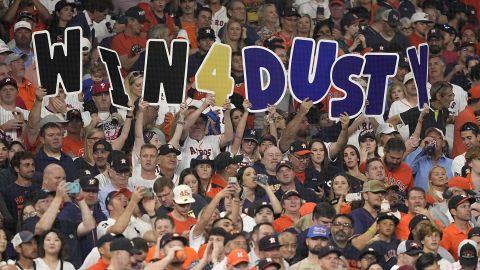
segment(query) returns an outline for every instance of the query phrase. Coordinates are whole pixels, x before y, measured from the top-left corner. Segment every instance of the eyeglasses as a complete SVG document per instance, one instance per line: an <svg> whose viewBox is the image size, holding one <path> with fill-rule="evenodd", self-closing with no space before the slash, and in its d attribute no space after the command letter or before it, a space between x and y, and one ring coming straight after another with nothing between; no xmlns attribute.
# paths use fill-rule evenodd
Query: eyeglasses
<svg viewBox="0 0 480 270"><path fill-rule="evenodd" d="M295 158L301 162L308 161L308 159L311 158L307 155L303 156L298 156L294 154L292 156L296 157Z"/></svg>
<svg viewBox="0 0 480 270"><path fill-rule="evenodd" d="M342 227L347 229L351 229L353 227L350 223L346 223L334 222L332 225L332 226L337 227Z"/></svg>
<svg viewBox="0 0 480 270"><path fill-rule="evenodd" d="M87 137L87 139L92 140L98 141L104 139L103 137Z"/></svg>
<svg viewBox="0 0 480 270"><path fill-rule="evenodd" d="M34 211L30 213L23 213L23 214L22 216L24 220L28 218L34 217L38 214L36 213L38 212Z"/></svg>

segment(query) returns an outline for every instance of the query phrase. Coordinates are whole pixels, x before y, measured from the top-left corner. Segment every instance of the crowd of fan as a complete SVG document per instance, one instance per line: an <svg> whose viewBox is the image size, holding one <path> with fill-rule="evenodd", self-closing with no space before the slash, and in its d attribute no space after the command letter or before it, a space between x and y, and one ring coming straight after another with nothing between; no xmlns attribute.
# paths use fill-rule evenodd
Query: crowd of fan
<svg viewBox="0 0 480 270"><path fill-rule="evenodd" d="M480 47L479 38L480 2L476 0L400 0L296 0L292 1L148 0L88 0L73 3L65 0L0 0L0 250L0 269L217 269L319 269L326 270L349 269L373 270L384 269L478 269L480 249L480 140ZM337 123L329 118L329 99L342 97L346 93L332 87L325 99L317 105L307 99L299 103L288 92L280 102L263 113L249 113L251 105L245 97L242 48L253 45L263 46L275 53L287 68L293 37L338 41L338 54L378 52L394 52L400 55L397 72L389 81L384 116L375 117L342 115ZM83 89L81 93L68 93L61 89L51 98L38 83L34 52L31 46L33 31L48 30L52 41L63 42L65 28L79 25L83 30ZM163 97L159 106L141 100L147 39L163 39L170 43L174 38L187 39L190 45L186 101L179 106L167 105ZM235 81L234 92L222 107L216 107L215 96L196 91L194 76L215 41L232 47L231 75ZM112 107L106 68L99 59L98 45L118 52L131 110ZM429 44L428 82L429 104L418 104L416 84L404 49L423 43ZM366 89L368 77L352 78Z"/></svg>

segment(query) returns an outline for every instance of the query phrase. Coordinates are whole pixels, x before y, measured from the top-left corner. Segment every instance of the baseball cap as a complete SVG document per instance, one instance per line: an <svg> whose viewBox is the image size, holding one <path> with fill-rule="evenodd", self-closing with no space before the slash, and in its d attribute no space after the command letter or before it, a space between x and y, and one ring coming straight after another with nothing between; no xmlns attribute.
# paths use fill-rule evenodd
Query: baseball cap
<svg viewBox="0 0 480 270"><path fill-rule="evenodd" d="M263 136L262 136L259 141L259 144L261 144L265 141L269 141L273 143L272 144L276 146L277 144L277 139L273 136L271 134L267 134Z"/></svg>
<svg viewBox="0 0 480 270"><path fill-rule="evenodd" d="M17 22L19 21L26 20L35 21L32 13L28 11L22 11L18 14L17 18Z"/></svg>
<svg viewBox="0 0 480 270"><path fill-rule="evenodd" d="M279 168L286 167L290 167L288 168L293 169L293 166L291 162L289 161L287 161L283 160L279 162L276 167L276 172L277 172L281 169Z"/></svg>
<svg viewBox="0 0 480 270"><path fill-rule="evenodd" d="M87 172L90 173L90 171L86 170L85 172L84 170L84 175L80 177L80 179L79 183L82 190L87 191L98 191L99 189L99 180L92 175L88 175Z"/></svg>
<svg viewBox="0 0 480 270"><path fill-rule="evenodd" d="M470 24L467 24L462 27L460 32L461 32L462 35L466 30L470 30L475 33L475 28L474 26Z"/></svg>
<svg viewBox="0 0 480 270"><path fill-rule="evenodd" d="M358 137L358 141L360 142L364 142L367 138L372 138L370 139L376 140L375 135L373 131L374 130L362 130L359 135Z"/></svg>
<svg viewBox="0 0 480 270"><path fill-rule="evenodd" d="M272 258L267 258L260 260L257 265L258 269L259 270L263 270L267 268L268 267L273 266L280 270L281 266L281 265L273 260Z"/></svg>
<svg viewBox="0 0 480 270"><path fill-rule="evenodd" d="M191 159L190 164L190 168L194 169L197 165L204 164L209 164L213 169L214 165L214 160L212 160L206 155L200 155L195 158L196 159Z"/></svg>
<svg viewBox="0 0 480 270"><path fill-rule="evenodd" d="M330 237L330 233L329 228L323 225L314 225L310 227L309 228L307 234L307 238L311 238L310 239L314 238L318 238L329 239Z"/></svg>
<svg viewBox="0 0 480 270"><path fill-rule="evenodd" d="M180 151L170 144L164 144L159 147L158 152L159 155L166 155L170 153L175 153L177 156L181 154L181 152Z"/></svg>
<svg viewBox="0 0 480 270"><path fill-rule="evenodd" d="M256 142L257 144L259 143L258 134L257 136L257 131L254 129L246 129L243 135L243 140L252 141Z"/></svg>
<svg viewBox="0 0 480 270"><path fill-rule="evenodd" d="M210 27L203 27L198 30L197 36L197 40L201 40L207 38L214 40L216 39L214 30Z"/></svg>
<svg viewBox="0 0 480 270"><path fill-rule="evenodd" d="M233 249L227 257L227 264L230 265L235 266L241 263L249 263L249 258L247 252L243 249Z"/></svg>
<svg viewBox="0 0 480 270"><path fill-rule="evenodd" d="M78 109L71 109L66 113L66 117L64 118L68 121L71 121L76 119L77 120L83 121L81 113Z"/></svg>
<svg viewBox="0 0 480 270"><path fill-rule="evenodd" d="M15 61L19 60L20 59L26 60L27 56L28 55L22 54L11 53L5 58L4 63L8 65Z"/></svg>
<svg viewBox="0 0 480 270"><path fill-rule="evenodd" d="M449 210L454 209L455 209L460 205L466 202L470 202L470 204L473 204L475 202L475 198L469 196L461 195L456 195L449 199L448 206Z"/></svg>
<svg viewBox="0 0 480 270"><path fill-rule="evenodd" d="M216 171L221 171L228 167L230 165L237 164L243 161L243 155L236 155L233 157L231 157L229 152L221 152L214 160L214 166Z"/></svg>
<svg viewBox="0 0 480 270"><path fill-rule="evenodd" d="M377 128L375 133L376 135L387 134L398 133L398 132L395 128L391 123L381 123Z"/></svg>
<svg viewBox="0 0 480 270"><path fill-rule="evenodd" d="M282 194L281 201L287 200L286 199L293 196L297 196L297 197L301 198L301 197L298 191L294 190L290 190L286 191L283 195Z"/></svg>
<svg viewBox="0 0 480 270"><path fill-rule="evenodd" d="M479 99L480 99L480 87L477 87L473 86L468 92L468 100Z"/></svg>
<svg viewBox="0 0 480 270"><path fill-rule="evenodd" d="M130 171L130 163L126 154L121 151L111 151L110 155L109 156L110 164L111 168L117 172L123 172Z"/></svg>
<svg viewBox="0 0 480 270"><path fill-rule="evenodd" d="M99 150L103 150L108 152L112 152L112 147L110 143L106 140L104 139L102 139L94 143L93 148L93 152L95 152ZM102 146L104 147L101 147Z"/></svg>
<svg viewBox="0 0 480 270"><path fill-rule="evenodd" d="M117 251L126 251L131 254L129 255L139 254L141 253L134 245L132 241L124 237L120 237L122 238L116 238L111 241L110 246L110 252Z"/></svg>
<svg viewBox="0 0 480 270"><path fill-rule="evenodd" d="M423 253L423 251L422 249L415 241L411 240L404 240L406 241L402 241L397 248L397 254L405 254L410 256L414 256Z"/></svg>
<svg viewBox="0 0 480 270"><path fill-rule="evenodd" d="M20 29L27 29L31 31L32 31L32 27L31 23L30 23L26 21L19 21L15 23L14 28L14 32L15 32Z"/></svg>
<svg viewBox="0 0 480 270"><path fill-rule="evenodd" d="M467 266L476 266L478 262L478 256L477 243L472 240L467 239L460 242L458 249L458 255L460 263L460 265L464 267Z"/></svg>
<svg viewBox="0 0 480 270"><path fill-rule="evenodd" d="M51 114L41 118L39 124L41 127L48 123L64 123L69 122L63 119L60 119L57 115Z"/></svg>
<svg viewBox="0 0 480 270"><path fill-rule="evenodd" d="M387 22L389 26L393 27L393 28L397 27L400 23L400 15L398 11L394 9L388 9L384 11L383 10L382 17L381 15L383 21Z"/></svg>
<svg viewBox="0 0 480 270"><path fill-rule="evenodd" d="M177 240L181 241L184 245L185 246L186 246L188 242L187 239L179 234L175 233L168 233L164 235L163 235L160 241L159 246L161 248L162 248L167 244L172 241Z"/></svg>
<svg viewBox="0 0 480 270"><path fill-rule="evenodd" d="M364 183L362 192L386 192L385 183L381 181L377 180L370 180Z"/></svg>
<svg viewBox="0 0 480 270"><path fill-rule="evenodd" d="M421 22L431 23L432 22L429 17L429 15L423 12L417 12L412 15L411 20L412 23Z"/></svg>
<svg viewBox="0 0 480 270"><path fill-rule="evenodd" d="M81 39L81 43L82 51L83 53L87 53L91 51L92 47L92 45L90 41L86 38L82 37Z"/></svg>
<svg viewBox="0 0 480 270"><path fill-rule="evenodd" d="M71 2L67 2L66 0L62 0L58 2L55 5L54 11L58 12L62 9L67 6L71 6L74 10L76 6L75 3Z"/></svg>
<svg viewBox="0 0 480 270"><path fill-rule="evenodd" d="M109 193L108 194L105 199L105 205L108 206L111 200L117 196L122 194L126 196L127 198L130 197L130 196L132 192L126 188L123 188L117 191L112 191Z"/></svg>
<svg viewBox="0 0 480 270"><path fill-rule="evenodd" d="M415 79L414 78L413 72L411 72L407 73L404 77L403 84L405 84L411 80Z"/></svg>
<svg viewBox="0 0 480 270"><path fill-rule="evenodd" d="M125 12L125 16L128 17L133 18L137 20L141 23L148 22L145 15L145 11L141 8L137 6L134 6L130 8Z"/></svg>
<svg viewBox="0 0 480 270"><path fill-rule="evenodd" d="M30 242L34 237L34 235L32 232L25 230L26 231L21 231L16 234L11 241L13 247L16 247L22 244Z"/></svg>
<svg viewBox="0 0 480 270"><path fill-rule="evenodd" d="M453 35L457 35L457 31L451 26L448 24L437 24L436 27L438 29L441 31L446 32ZM444 36L439 37L441 38Z"/></svg>
<svg viewBox="0 0 480 270"><path fill-rule="evenodd" d="M420 222L425 221L430 221L428 217L422 214L417 214L419 215L414 216L409 223L409 225L408 226L410 231L414 231L413 230Z"/></svg>
<svg viewBox="0 0 480 270"><path fill-rule="evenodd" d="M345 6L345 4L344 0L330 0L329 5L330 6L336 5L340 5Z"/></svg>
<svg viewBox="0 0 480 270"><path fill-rule="evenodd" d="M311 152L308 148L308 147L307 143L300 141L294 141L290 146L289 150L291 154L296 154L301 156L306 155L311 153Z"/></svg>
<svg viewBox="0 0 480 270"><path fill-rule="evenodd" d="M104 244L110 242L114 239L116 238L125 237L121 234L108 233L99 238L97 242L97 247L101 247Z"/></svg>
<svg viewBox="0 0 480 270"><path fill-rule="evenodd" d="M334 253L340 256L342 255L341 251L339 249L332 245L328 245L326 246L321 248L318 253L318 257L321 258L322 258L332 253Z"/></svg>
<svg viewBox="0 0 480 270"><path fill-rule="evenodd" d="M254 217L261 209L265 208L269 208L272 212L273 213L274 211L272 206L270 203L262 201L256 201L249 206L248 211L249 216Z"/></svg>
<svg viewBox="0 0 480 270"><path fill-rule="evenodd" d="M0 45L0 54L5 53L13 53L13 51L11 51L9 47L4 43L2 42Z"/></svg>
<svg viewBox="0 0 480 270"><path fill-rule="evenodd" d="M262 251L268 251L274 249L280 248L281 246L278 239L278 236L274 235L268 235L270 236L265 236L259 240L259 250Z"/></svg>
<svg viewBox="0 0 480 270"><path fill-rule="evenodd" d="M341 21L342 26L349 26L356 23L360 22L362 20L354 13L350 12L346 14L345 14Z"/></svg>
<svg viewBox="0 0 480 270"><path fill-rule="evenodd" d="M189 185L177 185L173 190L174 195L174 199L175 203L180 204L184 204L193 203L196 201L195 200L192 195L192 191Z"/></svg>
<svg viewBox="0 0 480 270"><path fill-rule="evenodd" d="M476 193L472 190L474 189L473 183L469 181L465 178L460 176L453 176L448 182L448 187L451 188L459 188L466 191L468 195L472 195L473 197Z"/></svg>
<svg viewBox="0 0 480 270"><path fill-rule="evenodd" d="M373 248L369 247L370 248L366 248L362 250L359 257L357 258L362 259L365 255L369 254L374 255L377 259L378 261L378 254Z"/></svg>
<svg viewBox="0 0 480 270"><path fill-rule="evenodd" d="M18 89L17 83L16 80L10 77L6 77L1 80L0 81L0 88L2 88L7 85L10 85Z"/></svg>
<svg viewBox="0 0 480 270"><path fill-rule="evenodd" d="M435 38L436 39L443 39L443 38L442 34L441 34L439 29L432 28L432 30L431 28L427 35L427 40L430 41L430 40Z"/></svg>
<svg viewBox="0 0 480 270"><path fill-rule="evenodd" d="M480 237L480 227L473 227L468 233L468 238L471 239L471 238L476 236L479 237Z"/></svg>
<svg viewBox="0 0 480 270"><path fill-rule="evenodd" d="M389 219L391 220L397 225L399 224L399 220L393 213L389 212L382 212L378 215L377 219L377 223L383 220Z"/></svg>
<svg viewBox="0 0 480 270"><path fill-rule="evenodd" d="M40 190L36 190L29 193L28 196L33 204L37 203L38 201L46 198L50 196L54 196L55 194L55 192L51 192L45 189L38 189Z"/></svg>
<svg viewBox="0 0 480 270"><path fill-rule="evenodd" d="M108 93L109 93L110 85L108 82L95 82L93 86L92 87L92 95L94 96L99 95L105 92Z"/></svg>
<svg viewBox="0 0 480 270"><path fill-rule="evenodd" d="M300 17L300 16L297 10L293 7L289 6L290 7L285 7L282 11L280 15L282 16L280 17Z"/></svg>

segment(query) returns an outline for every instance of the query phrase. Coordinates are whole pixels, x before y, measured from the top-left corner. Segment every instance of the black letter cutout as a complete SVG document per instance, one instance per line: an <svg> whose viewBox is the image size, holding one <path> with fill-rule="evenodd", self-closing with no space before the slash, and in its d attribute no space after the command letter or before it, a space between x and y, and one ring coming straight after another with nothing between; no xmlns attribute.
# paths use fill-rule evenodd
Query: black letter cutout
<svg viewBox="0 0 480 270"><path fill-rule="evenodd" d="M33 35L33 44L35 60L39 85L46 89L48 95L57 95L60 83L64 90L69 93L82 91L82 50L81 45L82 29L79 27L72 27L65 30L66 40L65 44L61 43L52 44L49 32L45 31L35 32Z"/></svg>
<svg viewBox="0 0 480 270"><path fill-rule="evenodd" d="M167 45L165 40L149 40L147 45L144 82L142 95L144 100L150 103L156 104L160 104L160 97L161 89L164 94L168 104L179 104L184 100L188 61L188 42L185 40L174 40L172 43L170 53L167 49Z"/></svg>
<svg viewBox="0 0 480 270"><path fill-rule="evenodd" d="M123 82L120 70L121 64L116 51L112 50L102 47L98 47L100 53L100 57L103 63L106 65L111 87L110 92L112 103L114 106L125 109L130 110L128 104L129 98L125 91Z"/></svg>

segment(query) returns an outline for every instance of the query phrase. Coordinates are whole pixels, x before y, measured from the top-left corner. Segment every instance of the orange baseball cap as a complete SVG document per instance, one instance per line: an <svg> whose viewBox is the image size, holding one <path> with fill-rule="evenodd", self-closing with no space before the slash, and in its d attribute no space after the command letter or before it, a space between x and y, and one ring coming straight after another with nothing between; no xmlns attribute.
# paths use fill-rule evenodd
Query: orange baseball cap
<svg viewBox="0 0 480 270"><path fill-rule="evenodd" d="M243 262L249 263L249 259L248 255L246 251L242 249L233 249L227 257L227 264L230 265L235 266Z"/></svg>
<svg viewBox="0 0 480 270"><path fill-rule="evenodd" d="M453 187L459 188L465 190L473 190L474 187L473 187L472 183L465 178L460 176L454 176L456 177L452 177L448 182L448 187L452 188Z"/></svg>

